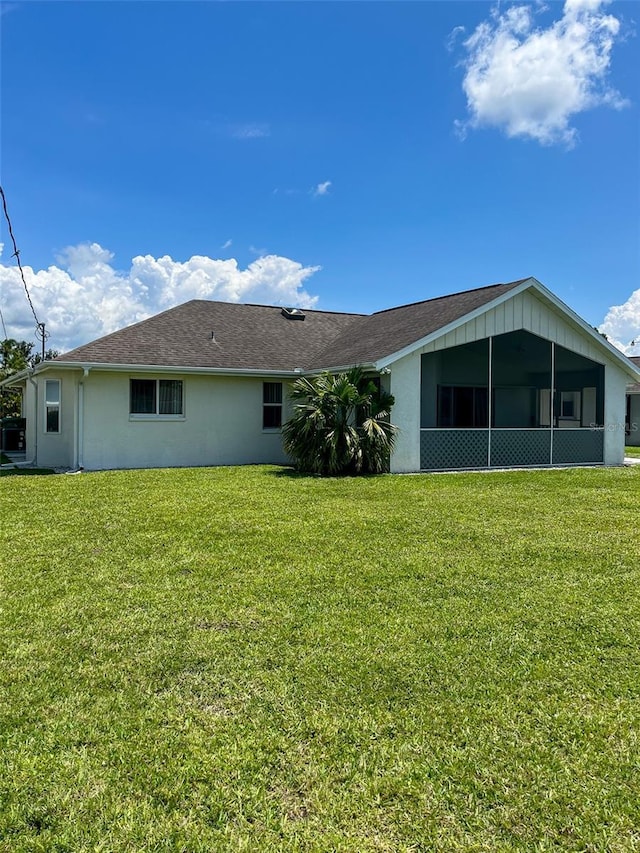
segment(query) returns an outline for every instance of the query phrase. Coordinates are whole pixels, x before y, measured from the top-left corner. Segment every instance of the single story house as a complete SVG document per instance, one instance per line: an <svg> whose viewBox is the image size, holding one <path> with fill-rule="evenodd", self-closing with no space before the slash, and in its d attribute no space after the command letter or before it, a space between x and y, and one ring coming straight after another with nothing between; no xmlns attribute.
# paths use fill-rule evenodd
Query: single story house
<svg viewBox="0 0 640 853"><path fill-rule="evenodd" d="M640 369L533 277L475 289L365 315L194 300L92 342L8 380L23 387L27 458L42 466L94 469L224 465L289 462L282 448L281 427L291 412L287 391L297 376L361 365L396 397L391 420L400 428L390 466L393 472L588 464L618 465L623 463L625 436L625 392L629 382L640 382Z"/></svg>
<svg viewBox="0 0 640 853"><path fill-rule="evenodd" d="M629 446L640 446L640 380L627 386L626 405L626 444ZM636 367L640 370L640 356L631 356L630 359Z"/></svg>

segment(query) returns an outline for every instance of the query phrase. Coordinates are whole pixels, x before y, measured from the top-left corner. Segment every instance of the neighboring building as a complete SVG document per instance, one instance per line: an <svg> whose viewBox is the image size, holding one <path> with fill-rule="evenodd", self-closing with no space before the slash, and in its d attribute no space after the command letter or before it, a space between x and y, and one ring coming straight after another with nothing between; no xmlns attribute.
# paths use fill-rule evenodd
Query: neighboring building
<svg viewBox="0 0 640 853"><path fill-rule="evenodd" d="M298 375L362 365L396 397L391 419L400 428L390 470L397 472L495 467L592 464L619 465L624 460L625 388L630 381L640 382L640 370L534 278L454 294L367 315L281 309L275 307L194 300L95 341L13 377L24 388L27 456L39 465L90 469L285 463L280 427L290 414L287 390Z"/></svg>
<svg viewBox="0 0 640 853"><path fill-rule="evenodd" d="M626 444L629 446L640 446L640 380L627 386L626 403ZM640 356L631 356L630 360L640 371Z"/></svg>

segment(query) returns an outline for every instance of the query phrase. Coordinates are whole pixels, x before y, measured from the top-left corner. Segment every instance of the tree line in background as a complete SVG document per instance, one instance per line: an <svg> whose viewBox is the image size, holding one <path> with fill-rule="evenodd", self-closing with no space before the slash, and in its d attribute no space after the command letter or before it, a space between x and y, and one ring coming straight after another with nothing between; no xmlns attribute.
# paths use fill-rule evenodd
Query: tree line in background
<svg viewBox="0 0 640 853"><path fill-rule="evenodd" d="M14 374L26 368L33 367L43 360L41 353L33 353L34 343L7 338L0 342L0 382ZM9 417L21 417L21 391L17 388L1 388L0 393L0 418ZM50 349L45 352L44 360L54 359L59 354L55 349Z"/></svg>

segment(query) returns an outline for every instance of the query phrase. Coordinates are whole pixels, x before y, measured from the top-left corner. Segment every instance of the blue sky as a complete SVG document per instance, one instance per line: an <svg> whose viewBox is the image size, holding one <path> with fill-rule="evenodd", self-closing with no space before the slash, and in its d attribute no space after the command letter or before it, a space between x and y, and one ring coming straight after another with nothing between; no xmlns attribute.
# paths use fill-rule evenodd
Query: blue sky
<svg viewBox="0 0 640 853"><path fill-rule="evenodd" d="M369 311L533 274L586 319L625 346L640 332L640 178L638 26L640 3L579 0L547 5L470 2L32 2L4 4L1 18L2 80L1 176L36 311L51 331L50 345L63 350L193 297L310 305L327 310ZM9 335L32 338L32 323L3 224L0 307Z"/></svg>

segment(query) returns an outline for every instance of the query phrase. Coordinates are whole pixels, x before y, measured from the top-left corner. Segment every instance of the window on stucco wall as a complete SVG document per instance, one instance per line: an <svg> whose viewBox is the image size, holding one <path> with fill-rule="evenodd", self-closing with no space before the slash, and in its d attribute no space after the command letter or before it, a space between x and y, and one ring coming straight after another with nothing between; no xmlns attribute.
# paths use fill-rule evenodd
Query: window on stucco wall
<svg viewBox="0 0 640 853"><path fill-rule="evenodd" d="M47 380L45 383L45 429L47 433L60 433L60 380Z"/></svg>
<svg viewBox="0 0 640 853"><path fill-rule="evenodd" d="M133 416L159 417L166 416L183 416L183 380L155 379L130 379L130 402L129 413Z"/></svg>
<svg viewBox="0 0 640 853"><path fill-rule="evenodd" d="M282 425L282 382L263 382L263 429L279 429Z"/></svg>

